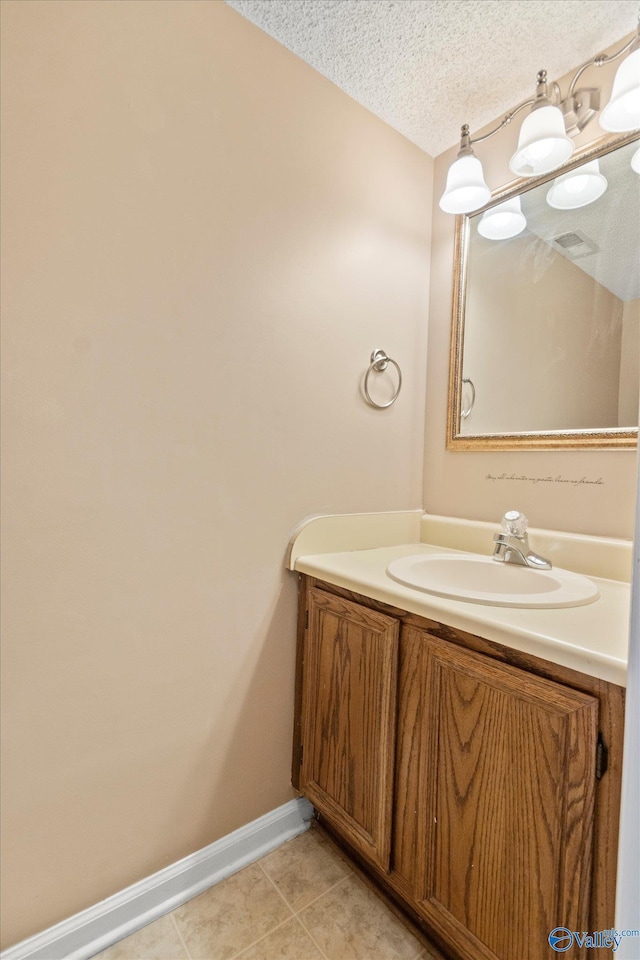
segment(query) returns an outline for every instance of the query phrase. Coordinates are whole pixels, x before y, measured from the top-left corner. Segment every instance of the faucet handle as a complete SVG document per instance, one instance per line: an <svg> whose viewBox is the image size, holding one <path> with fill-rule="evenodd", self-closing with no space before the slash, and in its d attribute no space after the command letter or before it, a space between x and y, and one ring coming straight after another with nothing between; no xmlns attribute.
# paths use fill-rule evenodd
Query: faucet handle
<svg viewBox="0 0 640 960"><path fill-rule="evenodd" d="M507 535L519 537L521 538L525 536L528 528L528 519L524 514L516 510L507 511L501 521L502 528Z"/></svg>

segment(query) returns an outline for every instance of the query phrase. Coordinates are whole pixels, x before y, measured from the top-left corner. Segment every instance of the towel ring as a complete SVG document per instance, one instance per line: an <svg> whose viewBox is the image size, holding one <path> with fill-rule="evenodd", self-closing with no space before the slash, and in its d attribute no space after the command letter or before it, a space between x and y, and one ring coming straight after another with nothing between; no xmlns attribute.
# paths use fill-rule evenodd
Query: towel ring
<svg viewBox="0 0 640 960"><path fill-rule="evenodd" d="M460 415L462 419L466 419L472 411L476 398L476 394L475 387L471 379L467 378L462 378L462 384L469 384L471 391L471 399L469 404L466 409L461 408Z"/></svg>
<svg viewBox="0 0 640 960"><path fill-rule="evenodd" d="M400 368L397 362L388 356L385 351L381 349L377 349L372 352L370 365L365 375L364 382L364 392L367 402L372 406L379 409L383 409L392 405L397 398L400 392L402 384L402 376ZM377 403L371 398L368 387L369 378L373 370L378 373L386 370L389 363L395 367L398 375L398 383L395 391L391 399L385 403Z"/></svg>

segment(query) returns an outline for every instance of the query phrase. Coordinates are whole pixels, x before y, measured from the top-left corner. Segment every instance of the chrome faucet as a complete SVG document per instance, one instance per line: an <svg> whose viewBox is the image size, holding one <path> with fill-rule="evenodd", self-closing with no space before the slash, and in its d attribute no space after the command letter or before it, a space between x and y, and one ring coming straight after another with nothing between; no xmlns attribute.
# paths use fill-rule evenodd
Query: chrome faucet
<svg viewBox="0 0 640 960"><path fill-rule="evenodd" d="M499 562L512 563L529 567L534 569L547 570L552 568L551 562L531 551L529 547L527 528L529 523L525 515L517 511L513 510L505 513L501 523L503 532L494 534L494 548L493 559Z"/></svg>

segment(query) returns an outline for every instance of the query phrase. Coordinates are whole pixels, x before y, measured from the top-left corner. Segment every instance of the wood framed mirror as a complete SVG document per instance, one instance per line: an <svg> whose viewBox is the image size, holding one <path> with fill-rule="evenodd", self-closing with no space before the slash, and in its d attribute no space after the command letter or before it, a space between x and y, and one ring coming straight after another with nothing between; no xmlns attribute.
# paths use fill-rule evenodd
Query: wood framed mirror
<svg viewBox="0 0 640 960"><path fill-rule="evenodd" d="M575 153L570 162L551 174L516 181L493 193L490 203L472 214L456 216L454 284L448 407L447 450L597 448L628 448L637 446L640 359L640 131L629 134L604 138ZM487 235L489 219L505 201L523 213L526 223L516 235L496 240ZM584 204L586 183L595 184L596 198Z"/></svg>

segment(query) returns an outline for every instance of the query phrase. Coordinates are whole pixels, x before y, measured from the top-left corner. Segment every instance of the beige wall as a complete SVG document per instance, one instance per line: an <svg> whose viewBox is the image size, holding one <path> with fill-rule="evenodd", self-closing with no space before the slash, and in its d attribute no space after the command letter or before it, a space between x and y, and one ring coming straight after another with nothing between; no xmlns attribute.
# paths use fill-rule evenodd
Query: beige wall
<svg viewBox="0 0 640 960"><path fill-rule="evenodd" d="M623 309L621 348L619 406L619 425L636 424L638 416L638 399L640 376L640 299L625 302Z"/></svg>
<svg viewBox="0 0 640 960"><path fill-rule="evenodd" d="M498 522L507 508L523 509L533 526L626 538L633 537L636 475L636 451L480 452L451 452L445 450L448 371L452 302L454 217L441 212L437 204L445 185L447 170L457 153L457 146L436 158L434 176L433 239L432 243L424 475L424 507L431 513ZM507 162L515 150L520 123L516 122L479 146L476 151L483 164L488 184L493 190L512 179ZM601 86L604 103L608 97L617 62L584 75L584 82L591 81ZM576 141L581 146L603 135L596 121L591 122ZM463 124L464 116L454 120ZM585 57L595 52L585 50Z"/></svg>
<svg viewBox="0 0 640 960"><path fill-rule="evenodd" d="M471 414L462 421L461 434L602 428L618 426L623 303L614 294L532 232L500 244L478 235L473 225L467 279L463 373L474 382L476 397Z"/></svg>
<svg viewBox="0 0 640 960"><path fill-rule="evenodd" d="M312 513L386 510L420 507L429 258L432 160L225 5L187 0L132 0L122 3L3 2L4 418L4 652L3 943L7 945L76 912L288 801L297 584L282 568L289 531ZM365 406L358 389L372 349L383 346L403 367L404 387L396 406L382 413Z"/></svg>

